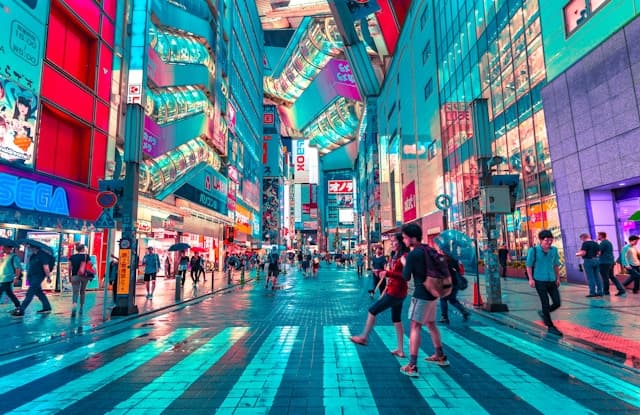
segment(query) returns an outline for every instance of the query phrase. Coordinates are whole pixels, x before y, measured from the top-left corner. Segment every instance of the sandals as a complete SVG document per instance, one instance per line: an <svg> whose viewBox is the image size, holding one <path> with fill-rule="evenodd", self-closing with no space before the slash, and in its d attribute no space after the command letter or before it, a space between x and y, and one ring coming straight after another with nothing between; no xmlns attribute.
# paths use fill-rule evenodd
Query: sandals
<svg viewBox="0 0 640 415"><path fill-rule="evenodd" d="M399 358L404 358L406 357L404 353L401 351L395 350L390 352L392 353L390 354L394 355Z"/></svg>
<svg viewBox="0 0 640 415"><path fill-rule="evenodd" d="M366 346L367 344L367 340L361 337L357 336L351 336L350 338L351 342L362 346Z"/></svg>

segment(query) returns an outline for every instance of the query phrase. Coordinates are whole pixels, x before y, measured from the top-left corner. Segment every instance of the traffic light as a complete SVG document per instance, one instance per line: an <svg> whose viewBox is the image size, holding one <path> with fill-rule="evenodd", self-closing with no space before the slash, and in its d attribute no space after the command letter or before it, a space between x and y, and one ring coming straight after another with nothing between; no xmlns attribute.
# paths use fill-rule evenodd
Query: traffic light
<svg viewBox="0 0 640 415"><path fill-rule="evenodd" d="M117 197L117 202L113 207L112 214L114 219L121 219L123 214L122 203L124 199L124 180L118 179L114 179L110 180L99 180L99 191L110 191L114 193Z"/></svg>

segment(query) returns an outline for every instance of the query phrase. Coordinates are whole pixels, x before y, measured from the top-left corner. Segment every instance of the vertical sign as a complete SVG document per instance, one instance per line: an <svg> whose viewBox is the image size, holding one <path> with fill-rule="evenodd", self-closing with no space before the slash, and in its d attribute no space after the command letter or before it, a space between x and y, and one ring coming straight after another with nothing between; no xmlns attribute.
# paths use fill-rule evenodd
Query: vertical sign
<svg viewBox="0 0 640 415"><path fill-rule="evenodd" d="M129 295L129 270L131 262L131 249L120 249L119 254L118 268L117 283L117 295Z"/></svg>
<svg viewBox="0 0 640 415"><path fill-rule="evenodd" d="M416 219L417 215L416 196L415 181L412 181L403 188L403 220L405 223Z"/></svg>

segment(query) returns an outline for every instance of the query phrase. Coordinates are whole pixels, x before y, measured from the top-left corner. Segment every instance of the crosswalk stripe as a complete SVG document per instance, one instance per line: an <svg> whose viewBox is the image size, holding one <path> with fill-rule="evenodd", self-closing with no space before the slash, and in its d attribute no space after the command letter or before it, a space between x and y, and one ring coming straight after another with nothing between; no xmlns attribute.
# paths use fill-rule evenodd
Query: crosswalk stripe
<svg viewBox="0 0 640 415"><path fill-rule="evenodd" d="M506 345L543 362L589 385L606 393L615 398L626 402L632 405L640 408L640 387L618 379L602 371L590 367L574 359L566 357L560 354L547 349L491 327L484 327L480 328L472 327L473 330L501 343Z"/></svg>
<svg viewBox="0 0 640 415"><path fill-rule="evenodd" d="M228 327L208 342L196 350L128 399L118 404L114 409L107 413L112 415L128 413L131 409L144 410L144 414L160 414L174 401L178 398L201 376L212 366L241 338L250 330L246 327ZM159 399L147 399L151 395L159 397Z"/></svg>
<svg viewBox="0 0 640 415"><path fill-rule="evenodd" d="M323 330L324 353L323 358L323 401L326 414L346 413L353 414L378 414L377 406L370 388L355 345L349 341L350 332L347 326L325 326Z"/></svg>
<svg viewBox="0 0 640 415"><path fill-rule="evenodd" d="M592 411L569 398L515 366L505 361L486 349L458 335L447 328L440 327L443 343L457 351L469 361L538 410L543 413L592 414Z"/></svg>
<svg viewBox="0 0 640 415"><path fill-rule="evenodd" d="M220 407L216 410L216 414L232 414L239 410L243 413L266 413L272 405L286 369L290 355L293 349L299 326L284 326L275 328L267 338L226 397Z"/></svg>
<svg viewBox="0 0 640 415"><path fill-rule="evenodd" d="M488 412L479 404L444 370L438 366L429 364L420 366L419 371L419 377L412 379L417 390L436 414L488 414ZM386 347L391 351L396 349L396 336L395 327L391 326L376 326L375 331L382 340ZM400 362L406 363L408 359L395 358ZM409 344L409 337L405 336L406 344Z"/></svg>
<svg viewBox="0 0 640 415"><path fill-rule="evenodd" d="M180 328L168 335L160 337L155 341L145 344L134 351L126 354L97 369L71 381L52 391L41 396L8 413L10 414L22 414L27 413L52 414L70 406L108 384L115 381L130 372L162 353L167 351L176 344L182 341L199 330L198 328Z"/></svg>
<svg viewBox="0 0 640 415"><path fill-rule="evenodd" d="M82 361L94 355L126 342L141 335L149 333L151 329L137 329L127 331L105 339L78 348L68 353L56 356L41 363L36 364L2 377L0 377L0 393L5 393L39 379L57 371Z"/></svg>

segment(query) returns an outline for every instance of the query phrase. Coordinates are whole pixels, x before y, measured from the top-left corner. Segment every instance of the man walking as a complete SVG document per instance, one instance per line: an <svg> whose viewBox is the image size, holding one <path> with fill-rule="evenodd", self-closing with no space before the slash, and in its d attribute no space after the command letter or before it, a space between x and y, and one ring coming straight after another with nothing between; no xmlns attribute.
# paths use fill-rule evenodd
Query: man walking
<svg viewBox="0 0 640 415"><path fill-rule="evenodd" d="M435 352L432 356L427 357L424 361L435 363L441 366L449 366L449 361L444 353L439 330L435 323L435 319L438 300L423 286L427 276L427 262L426 253L422 248L415 249L421 244L422 236L422 230L417 224L407 224L402 227L403 241L412 251L407 255L402 277L407 281L414 278L414 291L409 308L410 330L410 359L408 364L400 368L401 372L409 376L418 377L417 359L421 341L421 331L422 325L426 325L431 337Z"/></svg>
<svg viewBox="0 0 640 415"><path fill-rule="evenodd" d="M3 255L0 261L0 299L3 293L5 293L13 303L15 307L14 311L19 309L20 303L13 291L13 283L20 275L22 271L19 257L13 252L13 248L9 246L3 246Z"/></svg>
<svg viewBox="0 0 640 415"><path fill-rule="evenodd" d="M640 287L640 259L638 255L637 244L640 237L636 235L631 235L628 240L629 244L624 256L626 267L629 271L630 276L623 282L623 285L626 286L632 282L634 283L632 292L636 295L639 291Z"/></svg>
<svg viewBox="0 0 640 415"><path fill-rule="evenodd" d="M539 296L542 308L538 313L547 327L549 333L559 336L564 335L554 325L549 314L559 308L561 304L559 291L560 279L559 269L560 261L557 248L551 246L554 239L553 234L548 230L542 230L538 235L540 243L529 250L526 261L527 273L530 287L535 288ZM551 298L552 304L549 304L549 297Z"/></svg>
<svg viewBox="0 0 640 415"><path fill-rule="evenodd" d="M589 289L589 294L585 297L601 297L603 294L602 282L598 275L599 265L598 257L599 251L599 246L596 242L592 240L589 234L584 233L579 236L582 242L581 248L575 255L583 258L583 265L587 277Z"/></svg>
<svg viewBox="0 0 640 415"><path fill-rule="evenodd" d="M498 250L498 258L500 267L501 275L502 279L506 279L507 265L508 262L510 258L509 251L506 245L504 243Z"/></svg>
<svg viewBox="0 0 640 415"><path fill-rule="evenodd" d="M14 316L24 316L25 311L35 295L40 301L44 307L36 313L43 314L52 312L51 306L46 295L43 291L41 286L42 282L46 279L48 283L51 283L50 273L55 261L53 257L38 247L32 246L30 248L32 252L29 258L27 273L27 279L29 286L25 297L19 309L15 310L12 314Z"/></svg>
<svg viewBox="0 0 640 415"><path fill-rule="evenodd" d="M147 293L146 298L151 299L155 290L157 273L160 269L160 260L158 254L154 253L154 247L147 247L147 253L143 258L142 264L144 267L144 280L146 288Z"/></svg>
<svg viewBox="0 0 640 415"><path fill-rule="evenodd" d="M610 295L610 281L612 281L616 287L618 291L615 295L618 296L625 294L625 289L615 276L613 271L614 265L613 245L607 238L606 232L598 232L597 237L599 242L599 248L600 252L599 259L599 269L603 283L603 295Z"/></svg>

